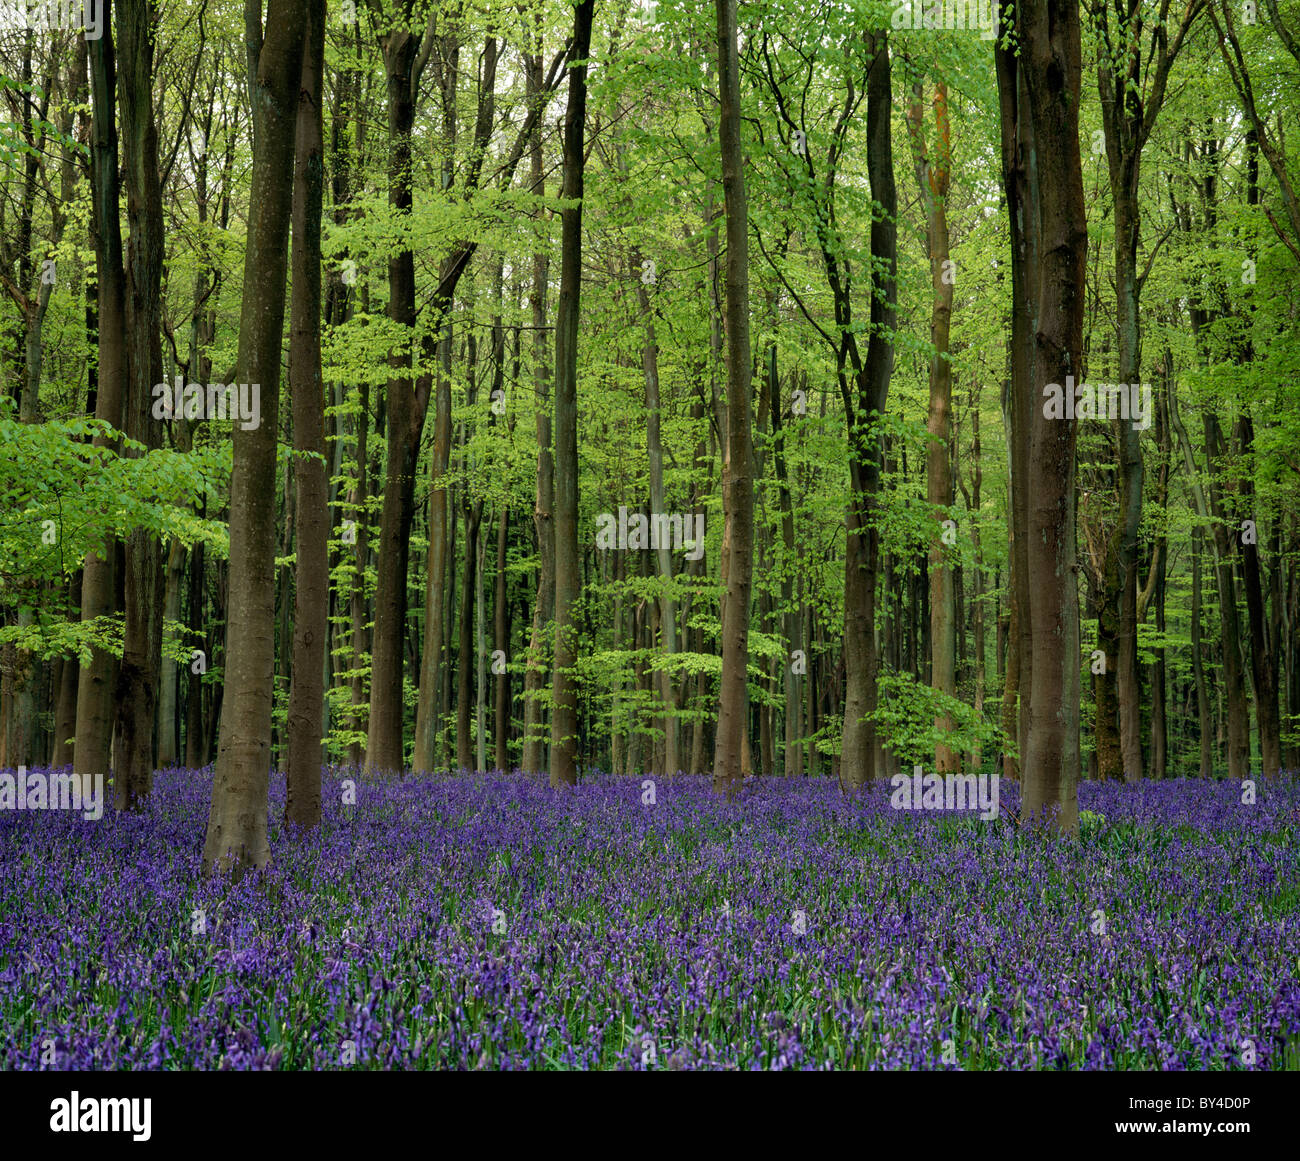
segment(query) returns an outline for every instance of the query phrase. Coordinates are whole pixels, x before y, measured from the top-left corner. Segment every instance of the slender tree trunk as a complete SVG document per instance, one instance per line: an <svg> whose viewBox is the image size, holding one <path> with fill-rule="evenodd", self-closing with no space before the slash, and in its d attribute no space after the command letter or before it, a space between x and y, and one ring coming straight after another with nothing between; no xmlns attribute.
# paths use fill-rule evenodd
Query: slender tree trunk
<svg viewBox="0 0 1300 1161"><path fill-rule="evenodd" d="M1282 767L1276 647L1265 606L1264 586L1262 582L1258 543L1260 513L1254 508L1254 444L1253 423L1248 415L1241 415L1237 422L1238 447L1248 466L1241 485L1245 516L1236 536L1241 552L1243 584L1247 606L1256 715L1261 756L1261 772L1268 777L1276 776Z"/></svg>
<svg viewBox="0 0 1300 1161"><path fill-rule="evenodd" d="M887 34L873 33L875 54L867 76L867 167L873 199L880 208L871 223L872 287L869 340L866 361L856 376L857 400L845 399L850 413L849 454L850 494L846 526L844 664L844 717L840 779L843 789L854 793L883 775L875 720L879 661L875 621L879 534L874 521L880 490L881 446L871 415L884 414L893 367L897 263L897 195L893 172L891 125L891 66ZM845 340L856 353L856 344L848 334Z"/></svg>
<svg viewBox="0 0 1300 1161"><path fill-rule="evenodd" d="M1218 590L1226 717L1229 779L1238 783L1249 776L1250 756L1250 718L1241 645L1240 621L1237 608L1233 558L1236 538L1228 526L1222 487L1216 479L1224 471L1223 461L1227 453L1216 416L1207 409L1203 416L1203 425L1207 463L1209 467L1209 511L1213 519L1212 532L1216 548L1215 574Z"/></svg>
<svg viewBox="0 0 1300 1161"><path fill-rule="evenodd" d="M487 667L487 640L485 628L485 602L484 585L486 538L480 535L477 539L474 600L476 647L475 651L476 671L476 714L475 737L476 771L487 771L486 742Z"/></svg>
<svg viewBox="0 0 1300 1161"><path fill-rule="evenodd" d="M208 763L207 732L205 728L203 706L204 694L202 666L197 664L191 652L191 663L186 667L187 681L185 720L185 763L188 768L199 769ZM204 624L204 583L205 561L204 545L198 542L191 552L187 596L187 620L190 628L195 629ZM203 636L206 657L207 636Z"/></svg>
<svg viewBox="0 0 1300 1161"><path fill-rule="evenodd" d="M945 206L950 184L950 152L946 85L936 83L934 100L937 140L934 161L926 154L923 127L922 85L915 83L909 117L916 174L927 216L927 243L932 281L931 342L934 349L930 362L927 462L927 501L939 526L932 538L929 557L931 687L950 697L956 697L956 647L957 621L954 597L954 569L945 550L942 521L948 519L954 497L951 464L951 365L948 354L955 281L949 259L949 237ZM935 748L935 770L941 774L959 769L961 759L954 749L940 741ZM951 734L954 724L950 715L942 713L935 718L935 729L941 734Z"/></svg>
<svg viewBox="0 0 1300 1161"><path fill-rule="evenodd" d="M733 800L740 791L744 767L742 752L747 734L748 637L752 575L753 527L753 490L750 400L752 365L749 324L748 214L740 128L741 100L737 51L736 0L716 0L720 110L719 135L726 214L727 431L724 496L725 521L722 554L725 595L722 613L722 668L713 773L713 789Z"/></svg>
<svg viewBox="0 0 1300 1161"><path fill-rule="evenodd" d="M465 559L462 586L457 665L457 766L463 770L475 769L474 735L472 731L471 716L474 708L475 638L475 607L479 530L484 502L480 499L471 504L467 503L465 511Z"/></svg>
<svg viewBox="0 0 1300 1161"><path fill-rule="evenodd" d="M264 867L270 860L267 831L273 680L276 437L279 413L279 381L296 123L307 0L269 0L265 38L257 55L256 73L249 78L253 97L255 140L238 359L239 379L260 385L261 421L254 429L235 424L231 495L229 597L225 688L212 799L203 858L210 874Z"/></svg>
<svg viewBox="0 0 1300 1161"><path fill-rule="evenodd" d="M162 203L157 134L152 98L155 23L157 16L152 0L119 0L117 22L122 51L122 84L119 90L129 237L125 262L126 289L127 389L124 413L126 436L151 450L162 446L162 421L153 417L153 386L162 380L161 329L161 284L164 253ZM156 533L137 528L127 535L124 582L125 617L123 651L116 692L119 744L115 774L115 803L119 810L140 810L150 794L154 767L154 734L161 660L164 589L162 546Z"/></svg>
<svg viewBox="0 0 1300 1161"><path fill-rule="evenodd" d="M562 212L561 275L555 334L555 494L554 517L556 579L555 586L555 638L552 695L552 721L549 777L552 787L577 784L577 691L575 669L577 654L575 615L581 580L578 544L577 359L582 243L581 232L584 184L587 56L590 48L594 0L580 0L575 10L573 48L569 68L569 88L563 135L563 199L569 203Z"/></svg>
<svg viewBox="0 0 1300 1161"><path fill-rule="evenodd" d="M1202 550L1204 535L1199 525L1193 528L1192 571L1191 646L1193 671L1197 700L1200 749L1199 775L1203 780L1212 777L1213 771L1212 749L1214 740L1209 699L1203 660L1202 631Z"/></svg>
<svg viewBox="0 0 1300 1161"><path fill-rule="evenodd" d="M1006 639L1004 685L1000 725L1005 740L1014 741L1017 735L1020 656L1018 604L1015 577L1010 575L1008 589L1008 617ZM1004 748L1001 766L1001 772L1004 777L1014 781L1019 779L1019 763L1008 748ZM1013 551L1011 562L1013 571L1015 566Z"/></svg>
<svg viewBox="0 0 1300 1161"><path fill-rule="evenodd" d="M353 564L350 593L351 651L350 728L358 732L367 727L367 683L365 669L365 656L368 650L366 626L368 604L365 587L365 579L369 558L369 522L367 512L370 482L368 435L369 427L369 387L364 381L359 387L360 412L357 445L357 475L351 500L353 519L351 530L354 539ZM349 763L354 766L360 765L364 757L364 749L358 742L349 746Z"/></svg>
<svg viewBox="0 0 1300 1161"><path fill-rule="evenodd" d="M55 685L56 693L53 746L50 765L60 769L72 766L76 719L76 703L79 675L79 667L76 658L65 658L58 672L58 680ZM71 579L69 594L69 608L80 609L83 580L82 570L78 570Z"/></svg>
<svg viewBox="0 0 1300 1161"><path fill-rule="evenodd" d="M371 673L370 710L366 759L367 770L398 772L404 768L403 725L403 654L406 626L409 537L414 508L414 477L423 417L411 377L416 308L414 253L405 246L389 257L389 317L402 336L401 345L390 357L391 374L387 386L387 458L380 526ZM419 35L397 25L381 36L388 92L388 203L394 218L409 219L413 203L412 134L417 100L413 82Z"/></svg>
<svg viewBox="0 0 1300 1161"><path fill-rule="evenodd" d="M444 320L438 346L439 368L434 405L434 443L431 463L428 508L429 548L425 598L425 629L416 717L413 765L418 772L432 769L437 763L441 718L439 693L448 691L449 679L447 658L450 636L446 631L449 589L446 579L454 565L454 527L449 541L449 500L446 479L450 466L452 437L451 404L451 371L454 347L454 332L450 319ZM442 135L449 150L456 142L459 124L456 97L456 75L459 59L459 43L454 39L448 43L448 68L444 78ZM449 189L454 176L444 167L443 182ZM441 271L444 279L449 269L445 261Z"/></svg>
<svg viewBox="0 0 1300 1161"><path fill-rule="evenodd" d="M330 525L325 457L324 387L321 364L321 226L324 174L322 98L325 0L308 0L296 129L295 180L292 205L293 263L289 373L295 450L303 454L294 462L297 496L292 671L287 718L288 746L286 822L309 830L320 823L325 648L328 634L328 544Z"/></svg>
<svg viewBox="0 0 1300 1161"><path fill-rule="evenodd" d="M980 390L977 377L971 391L972 455L972 476L969 515L975 562L972 599L973 606L974 664L974 708L977 721L984 722L986 692L986 612L984 592L986 580L983 564L981 529L980 524L982 509L982 459L979 423ZM983 742L977 738L969 757L970 768L978 773L983 769Z"/></svg>
<svg viewBox="0 0 1300 1161"><path fill-rule="evenodd" d="M509 527L509 506L503 502L499 516L494 587L494 649L508 660L510 653L510 615L507 582ZM495 762L496 768L504 772L510 771L509 749L512 697L510 672L508 666L496 675L494 716Z"/></svg>
<svg viewBox="0 0 1300 1161"><path fill-rule="evenodd" d="M1157 636L1161 644L1156 645L1151 684L1151 772L1153 779L1162 780L1168 777L1167 667L1165 645L1168 548L1165 524L1168 502L1171 441L1167 399L1172 377L1172 356L1166 351L1156 402L1156 437L1160 455L1156 476L1155 510L1161 523L1154 542L1151 573L1144 596L1154 603ZM1139 623L1145 618L1145 605L1139 597Z"/></svg>
<svg viewBox="0 0 1300 1161"><path fill-rule="evenodd" d="M554 617L555 549L553 519L554 484L549 379L546 344L546 309L550 251L543 245L533 254L533 279L529 297L533 330L533 344L536 440L538 445L535 502L533 519L539 558L537 594L533 609L524 686L524 730L521 766L527 772L537 772L545 766L545 726L541 696L545 683L544 640L546 629ZM540 224L543 217L544 176L540 126L530 137L530 190L538 200L534 216ZM525 62L530 101L540 100L541 77L540 32L536 52Z"/></svg>
<svg viewBox="0 0 1300 1161"><path fill-rule="evenodd" d="M645 339L642 348L642 366L646 390L647 422L647 444L650 483L651 517L667 514L663 471L662 420L657 339L652 305L647 285L642 277L636 279L638 303L644 322ZM671 777L680 772L679 721L675 713L676 699L672 659L678 652L675 602L669 589L672 582L671 546L661 539L656 554L657 573L662 586L658 615L662 650L669 666L658 671L659 695L665 711L663 720L664 740L664 759L662 772ZM632 256L633 274L643 269L640 250L634 250Z"/></svg>
<svg viewBox="0 0 1300 1161"><path fill-rule="evenodd" d="M92 103L92 171L97 289L97 377L96 418L118 429L122 427L127 368L125 342L125 286L119 204L118 147L116 124L116 67L111 21L105 21L102 36L89 42ZM79 671L74 769L79 777L106 776L110 769L117 662L106 649L93 648L91 664ZM84 563L81 614L83 624L112 616L117 606L117 547L115 537L108 537L101 549L89 552ZM120 446L118 440L97 434L93 442L97 448Z"/></svg>
<svg viewBox="0 0 1300 1161"><path fill-rule="evenodd" d="M160 767L174 766L179 762L180 754L179 704L180 668L177 663L169 659L163 659L161 665L161 678L158 720L158 763ZM169 540L165 571L164 622L180 622L181 602L187 552L183 543L176 537Z"/></svg>
<svg viewBox="0 0 1300 1161"><path fill-rule="evenodd" d="M792 502L788 478L786 441L787 435L782 426L783 419L777 370L777 354L775 344L771 349L769 363L769 388L772 398L772 419L774 472L777 480L780 505L784 567L782 571L782 605L784 609L784 633L787 639L789 652L782 666L785 709L784 716L784 776L801 777L803 772L803 753L800 745L799 676L796 672L796 657L801 658L800 669L806 669L806 654L801 644L802 615L795 601L794 583L791 572L795 551Z"/></svg>
<svg viewBox="0 0 1300 1161"><path fill-rule="evenodd" d="M1113 209L1119 379L1135 392L1138 388L1141 359L1140 297L1144 278L1138 274L1137 261L1141 222L1139 187L1142 153L1163 103L1170 69L1201 6L1187 3L1178 26L1167 25L1163 13L1152 33L1149 51L1143 52L1144 13L1135 3L1121 20L1119 7L1113 24L1106 4L1097 4L1094 13L1101 44L1096 67ZM1118 604L1116 666L1120 752L1125 780L1133 783L1143 777L1140 668L1138 658L1138 538L1142 512L1144 469L1139 432L1133 422L1120 420L1116 428L1120 516L1109 550L1115 557Z"/></svg>

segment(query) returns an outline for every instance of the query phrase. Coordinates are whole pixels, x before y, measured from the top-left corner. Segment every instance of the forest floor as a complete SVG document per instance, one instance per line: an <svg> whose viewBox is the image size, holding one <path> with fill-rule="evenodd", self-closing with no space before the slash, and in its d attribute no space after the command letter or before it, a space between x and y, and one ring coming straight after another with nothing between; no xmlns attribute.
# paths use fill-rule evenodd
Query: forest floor
<svg viewBox="0 0 1300 1161"><path fill-rule="evenodd" d="M409 778L379 782L328 769L322 829L306 838L283 832L283 778L272 780L271 868L238 884L205 881L199 872L212 773L179 769L158 774L150 814L87 820L73 811L0 812L0 1068L918 1068L1179 1069L1300 1068L1300 782L1262 782L1250 806L1237 783L1185 781L1081 785L1084 826L1076 839L1026 833L1015 825L1016 786L1002 784L1000 817L891 809L888 785L849 802L831 780L752 780L734 805L714 797L705 779L590 779L567 796L526 775ZM355 781L355 805L343 805L346 778Z"/></svg>

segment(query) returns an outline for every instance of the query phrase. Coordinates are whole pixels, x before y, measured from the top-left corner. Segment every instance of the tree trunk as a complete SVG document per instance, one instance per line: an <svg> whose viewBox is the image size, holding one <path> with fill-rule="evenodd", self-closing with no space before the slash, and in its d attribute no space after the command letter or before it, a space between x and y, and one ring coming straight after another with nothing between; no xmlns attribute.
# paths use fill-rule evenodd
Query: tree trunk
<svg viewBox="0 0 1300 1161"><path fill-rule="evenodd" d="M1241 549L1242 571L1248 615L1256 715L1261 757L1261 772L1266 776L1275 777L1282 768L1276 640L1266 612L1258 546L1259 514L1253 506L1254 496L1253 474L1255 470L1253 424L1248 415L1241 415L1237 422L1238 449L1247 466L1240 486L1246 517L1237 537Z"/></svg>
<svg viewBox="0 0 1300 1161"><path fill-rule="evenodd" d="M261 385L261 418L257 428L235 425L231 496L229 592L225 687L211 805L203 858L208 873L232 872L236 876L268 864L267 820L273 689L273 668L276 439L279 409L279 381L296 123L307 0L269 0L265 39L257 52L257 70L249 79L253 97L255 139L238 356L239 379Z"/></svg>
<svg viewBox="0 0 1300 1161"><path fill-rule="evenodd" d="M54 736L50 766L60 769L72 766L76 718L76 703L79 673L79 666L76 657L64 658L58 674L54 721ZM82 571L78 570L71 579L69 594L69 608L80 609L83 580Z"/></svg>
<svg viewBox="0 0 1300 1161"><path fill-rule="evenodd" d="M873 200L880 208L871 223L872 287L869 340L866 360L856 373L857 398L852 400L844 387L850 427L849 448L850 495L846 525L844 665L844 717L839 780L846 791L855 792L881 776L876 723L878 660L875 623L878 533L875 523L881 472L881 447L871 416L885 412L894 359L893 337L897 294L897 197L893 171L891 128L891 65L887 35L882 32L873 35L875 54L867 76L867 167ZM844 338L856 357L856 343L850 333Z"/></svg>
<svg viewBox="0 0 1300 1161"><path fill-rule="evenodd" d="M680 772L679 721L676 715L676 698L672 660L678 651L675 602L669 589L672 582L671 546L661 540L656 553L657 572L662 588L658 603L662 650L668 665L658 671L659 695L664 708L664 760L662 772L671 777ZM662 421L657 341L652 304L644 279L637 277L636 284L638 303L644 322L645 339L642 348L642 363L646 392L647 422L647 445L649 468L651 517L667 513L663 470ZM632 251L633 275L644 268L640 250Z"/></svg>
<svg viewBox="0 0 1300 1161"><path fill-rule="evenodd" d="M476 771L487 771L486 741L487 667L486 646L484 576L485 570L486 538L480 535L477 539L474 602L475 613L476 711L475 739Z"/></svg>
<svg viewBox="0 0 1300 1161"><path fill-rule="evenodd" d="M973 606L974 666L974 706L976 721L984 723L986 691L986 615L984 594L985 584L980 523L982 510L982 466L979 421L980 389L978 376L971 389L972 455L972 472L971 495L968 507L975 562L972 599ZM969 756L969 767L977 773L983 770L983 742L978 737Z"/></svg>
<svg viewBox="0 0 1300 1161"><path fill-rule="evenodd" d="M180 683L180 666L170 659L163 659L161 665L161 678L158 720L158 766L164 768L178 764L180 756L179 693ZM165 569L164 622L180 622L181 600L187 552L183 543L174 536L169 542Z"/></svg>
<svg viewBox="0 0 1300 1161"><path fill-rule="evenodd" d="M119 91L129 234L125 257L127 386L124 414L126 436L152 450L162 446L162 421L153 417L153 386L162 380L161 327L161 283L164 254L162 196L152 92L156 12L151 0L123 0L117 7L117 22L122 51L122 84ZM124 585L125 615L123 650L116 691L119 744L115 774L115 804L119 810L141 810L150 793L154 768L154 733L160 671L164 596L163 548L155 532L135 528L126 540Z"/></svg>
<svg viewBox="0 0 1300 1161"><path fill-rule="evenodd" d="M1191 654L1197 700L1200 748L1199 777L1206 780L1213 775L1213 734L1209 698L1204 669L1202 646L1202 547L1204 536L1200 525L1193 527L1192 567Z"/></svg>
<svg viewBox="0 0 1300 1161"><path fill-rule="evenodd" d="M467 503L465 511L465 558L461 596L457 666L457 766L463 770L475 769L475 752L471 721L474 703L475 652L474 648L475 626L474 612L475 608L479 529L484 502L480 499L471 504Z"/></svg>
<svg viewBox="0 0 1300 1161"><path fill-rule="evenodd" d="M366 770L400 772L404 767L403 726L403 653L406 627L409 538L414 509L414 480L423 416L411 378L416 308L414 254L404 247L389 257L389 317L403 338L390 357L391 371L386 390L387 420L387 456L380 525L371 672L370 709L366 758ZM388 204L395 219L408 220L413 205L412 138L416 101L413 81L419 36L400 25L381 35L388 94Z"/></svg>
<svg viewBox="0 0 1300 1161"><path fill-rule="evenodd" d="M549 374L546 346L546 312L549 271L549 251L542 245L533 254L533 278L529 298L532 315L537 462L535 502L533 518L539 558L537 594L533 609L524 687L524 711L522 769L528 772L538 772L547 765L545 754L545 726L541 695L545 685L544 634L554 615L555 550L553 520L554 480L550 404ZM540 126L530 137L530 190L537 199L535 218L540 223L543 216L544 176ZM525 63L530 101L540 100L541 79L540 31L535 53Z"/></svg>
<svg viewBox="0 0 1300 1161"><path fill-rule="evenodd" d="M1153 29L1149 49L1143 52L1143 14L1138 5L1112 25L1106 4L1100 4L1095 11L1100 41L1097 73L1113 209L1119 381L1135 391L1138 387L1141 363L1140 297L1145 276L1139 276L1137 262L1141 223L1139 188L1142 153L1163 104L1169 71L1201 6L1188 3L1170 44L1168 27L1163 17ZM1144 470L1139 431L1131 420L1116 422L1120 515L1111 546L1117 565L1118 605L1116 668L1120 749L1125 780L1133 783L1143 776L1140 669L1138 659L1138 539L1142 510Z"/></svg>
<svg viewBox="0 0 1300 1161"><path fill-rule="evenodd" d="M1016 543L1023 543L1024 586L1028 591L1020 613L1029 630L1029 665L1022 656L1021 689L1027 675L1032 687L1022 759L1022 816L1027 820L1053 810L1052 826L1071 833L1077 828L1077 781L1079 774L1079 633L1075 546L1075 423L1050 418L1043 403L1045 384L1067 385L1081 370L1087 234L1078 135L1081 65L1079 9L1071 0L1048 0L1032 9L1000 7L1001 23L1012 23L1019 52L1002 45L995 51L1003 119L1003 161L1012 227L1013 290L1025 295L1024 305L1017 303L1012 326L1033 322L1032 340L1021 330L1012 344L1032 357L1013 359L1014 441L1027 452L1012 484L1024 494L1024 534L1016 527ZM1023 266L1028 251L1036 250L1036 261Z"/></svg>
<svg viewBox="0 0 1300 1161"><path fill-rule="evenodd" d="M286 822L309 830L320 823L325 648L328 634L329 591L328 544L330 525L325 457L324 387L321 364L321 222L324 179L322 97L325 0L308 0L308 24L304 39L296 129L295 179L292 210L292 287L289 371L295 450L303 454L294 461L297 496L292 670L287 717L288 743Z"/></svg>
<svg viewBox="0 0 1300 1161"><path fill-rule="evenodd" d="M1250 718L1242 656L1233 561L1236 538L1228 526L1221 486L1217 482L1227 450L1224 446L1217 418L1211 410L1202 415L1207 464L1209 468L1208 502L1216 553L1215 573L1218 590L1226 717L1229 779L1238 782L1249 777L1250 755Z"/></svg>
<svg viewBox="0 0 1300 1161"><path fill-rule="evenodd" d="M796 655L801 655L806 669L806 654L801 644L802 614L795 601L794 583L791 574L795 553L792 501L788 479L787 456L777 369L777 354L775 344L770 351L769 380L771 395L774 471L778 484L781 519L784 566L782 573L782 605L784 609L784 633L787 639L789 654L782 665L785 708L784 717L784 776L801 777L803 772L803 752L799 742L801 732L800 725L799 676L796 672Z"/></svg>
<svg viewBox="0 0 1300 1161"><path fill-rule="evenodd" d="M587 56L590 48L594 0L580 0L575 10L573 45L569 68L569 88L563 135L563 199L569 203L562 212L561 275L555 334L555 632L552 696L552 723L549 779L553 788L577 783L577 690L574 669L577 659L575 612L581 581L578 541L577 360L582 244L581 232L584 184Z"/></svg>
<svg viewBox="0 0 1300 1161"><path fill-rule="evenodd" d="M116 124L116 70L111 21L105 21L101 37L89 41L92 106L92 172L97 291L97 373L96 418L121 430L126 377L125 320L125 287L119 205L118 147ZM118 661L105 649L94 648L90 665L79 670L74 771L81 777L107 776L110 767ZM84 562L81 614L83 624L112 616L116 608L117 576L117 541L110 535L101 549L88 553ZM95 435L95 447L120 448L117 439Z"/></svg>
<svg viewBox="0 0 1300 1161"><path fill-rule="evenodd" d="M360 412L357 445L357 475L350 500L353 517L352 534L355 540L350 594L351 650L350 729L359 732L368 726L367 682L364 663L367 650L367 601L365 589L365 576L369 558L369 522L367 512L370 478L368 438L369 424L369 386L363 382L359 387ZM349 748L349 763L354 766L360 765L364 757L364 747L354 742Z"/></svg>
<svg viewBox="0 0 1300 1161"><path fill-rule="evenodd" d="M494 649L508 661L510 653L510 613L508 600L507 577L509 526L509 506L503 499L499 513L494 591ZM508 773L511 768L509 757L509 739L511 723L511 677L508 665L496 676L494 717L495 765L498 770Z"/></svg>
<svg viewBox="0 0 1300 1161"><path fill-rule="evenodd" d="M749 610L752 583L753 503L750 391L752 369L749 322L748 213L740 129L741 101L737 52L736 0L716 0L720 112L719 135L726 214L727 443L724 476L724 532L722 552L725 593L722 615L722 667L712 787L732 800L739 792L743 776L742 750L747 732L747 681Z"/></svg>
<svg viewBox="0 0 1300 1161"><path fill-rule="evenodd" d="M932 282L931 343L934 349L930 359L927 462L927 499L938 527L933 535L929 555L929 570L931 687L950 697L956 697L956 648L957 620L954 599L954 571L945 548L942 522L949 518L954 496L951 463L951 364L948 359L950 324L954 294L954 278L950 272L949 239L945 205L950 183L950 157L946 86L941 81L935 85L936 155L933 161L926 155L923 128L922 84L915 82L908 121L912 139L916 174L927 218L927 244ZM960 769L960 758L955 750L940 741L935 748L935 768L940 774ZM937 715L934 728L941 734L951 734L954 724L949 714Z"/></svg>

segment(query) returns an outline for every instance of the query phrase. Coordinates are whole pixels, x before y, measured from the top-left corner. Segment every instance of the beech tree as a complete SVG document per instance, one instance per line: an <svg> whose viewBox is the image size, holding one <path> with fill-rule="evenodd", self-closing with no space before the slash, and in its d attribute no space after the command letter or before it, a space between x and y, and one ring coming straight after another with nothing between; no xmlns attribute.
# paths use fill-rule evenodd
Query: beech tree
<svg viewBox="0 0 1300 1161"><path fill-rule="evenodd" d="M324 669L328 627L328 544L329 522L324 426L324 388L321 366L321 266L320 243L324 178L322 100L325 0L308 0L295 134L294 186L291 213L293 263L289 373L296 452L303 453L293 465L297 491L294 637L291 685L287 717L288 741L286 820L308 829L320 821L320 772L324 726Z"/></svg>
<svg viewBox="0 0 1300 1161"><path fill-rule="evenodd" d="M1012 441L1011 470L1018 606L1020 610L1019 648L1021 811L1027 819L1054 807L1053 824L1064 830L1076 829L1079 767L1079 626L1075 555L1075 421L1051 418L1044 399L1050 383L1068 390L1081 371L1086 230L1078 129L1081 59L1079 12L1071 0L1051 0L1037 9L1000 5L996 61L1001 114L1002 167L1010 220L1013 310L1011 408Z"/></svg>
<svg viewBox="0 0 1300 1161"><path fill-rule="evenodd" d="M595 0L580 0L575 9L567 104L564 122L563 157L561 271L555 323L554 436L555 643L554 647L549 778L553 787L577 784L577 693L574 669L578 658L574 615L580 587L578 528L577 367L579 313L581 282L583 197L584 192L587 58L590 50Z"/></svg>
<svg viewBox="0 0 1300 1161"><path fill-rule="evenodd" d="M230 500L230 610L227 634L227 693L224 700L203 860L209 872L238 874L268 864L267 819L271 753L275 555L275 486L281 340L285 308L288 245L292 205L295 140L308 0L268 0L265 27L256 5L246 10L254 132L254 155L237 370L240 381L259 385L261 417L256 428L235 424Z"/></svg>
<svg viewBox="0 0 1300 1161"><path fill-rule="evenodd" d="M714 788L734 799L742 781L742 745L747 732L747 695L753 539L753 493L750 402L751 352L749 325L748 214L740 129L741 119L735 0L716 0L719 90L721 111L719 127L726 220L727 445L724 472L724 522L722 570L725 588L722 610L722 674L713 770Z"/></svg>

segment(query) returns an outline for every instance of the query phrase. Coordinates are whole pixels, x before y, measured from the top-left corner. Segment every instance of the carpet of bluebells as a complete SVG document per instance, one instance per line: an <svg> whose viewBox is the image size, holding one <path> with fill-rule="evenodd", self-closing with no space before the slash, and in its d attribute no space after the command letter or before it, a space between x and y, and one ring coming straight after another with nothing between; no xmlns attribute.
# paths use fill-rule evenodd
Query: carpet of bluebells
<svg viewBox="0 0 1300 1161"><path fill-rule="evenodd" d="M887 784L852 802L829 780L752 780L734 805L714 798L704 778L658 781L652 805L639 780L596 777L564 795L523 774L366 781L347 771L327 771L324 826L307 838L272 827L272 867L239 883L205 881L199 873L211 771L160 772L150 814L89 821L71 812L0 812L0 1067L8 1069L571 1068L1300 1069L1300 783L1261 782L1257 803L1243 806L1240 784L1190 781L1080 787L1081 806L1092 813L1078 838L1047 837L1015 826L1016 786L1002 783L1002 818L891 810ZM342 805L341 781L356 778L356 805ZM283 812L283 779L272 788L272 817Z"/></svg>

